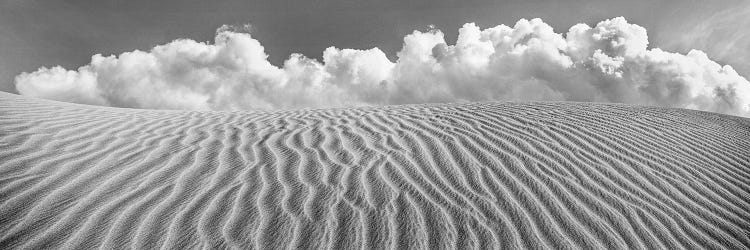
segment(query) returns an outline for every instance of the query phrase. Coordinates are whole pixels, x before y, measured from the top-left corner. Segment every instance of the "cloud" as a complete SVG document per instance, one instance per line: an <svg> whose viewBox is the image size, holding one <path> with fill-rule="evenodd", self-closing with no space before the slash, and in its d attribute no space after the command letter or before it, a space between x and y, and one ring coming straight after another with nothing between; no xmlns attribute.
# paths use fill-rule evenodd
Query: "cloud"
<svg viewBox="0 0 750 250"><path fill-rule="evenodd" d="M323 52L322 62L294 53L279 67L270 63L262 45L247 32L251 27L220 27L213 43L181 39L155 47L149 51L133 51L114 56L94 55L90 63L75 70L67 70L60 67L43 68L31 73L22 73L16 77L16 87L21 94L57 100L106 106L165 109L231 110L351 106L391 104L502 100L532 101L543 100L613 102L642 104L696 109L750 117L750 83L729 66L716 63L701 51L693 50L686 54L670 53L657 48L649 49L646 29L618 17L600 22L594 28L584 24L573 25L566 34L555 33L551 27L540 19L521 19L512 27L504 25L483 29L470 22L460 29L456 45L448 45L440 30L416 31L404 37L404 45L394 63L378 48L364 50L329 48Z"/></svg>
<svg viewBox="0 0 750 250"><path fill-rule="evenodd" d="M704 51L711 55L713 59L733 65L736 71L745 76L750 75L750 60L746 60L750 55L750 30L746 28L750 26L750 6L750 2L746 1L739 5L730 7L724 10L711 12L713 14L700 18L693 18L693 20L688 20L680 19L677 24L670 23L669 29L663 34L664 38L660 41L663 46L674 49L678 51L687 51L692 48L699 49Z"/></svg>

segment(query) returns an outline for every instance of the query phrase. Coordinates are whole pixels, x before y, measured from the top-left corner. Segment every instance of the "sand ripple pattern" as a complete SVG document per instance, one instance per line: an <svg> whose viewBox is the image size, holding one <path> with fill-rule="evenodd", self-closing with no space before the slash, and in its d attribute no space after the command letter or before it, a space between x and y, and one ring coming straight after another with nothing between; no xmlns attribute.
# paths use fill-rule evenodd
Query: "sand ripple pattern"
<svg viewBox="0 0 750 250"><path fill-rule="evenodd" d="M609 104L577 103L476 103L263 112L193 112L120 109L67 104L2 94L0 98L0 249L197 249L325 249L464 249L468 248L539 249L750 249L750 119L688 110Z"/></svg>

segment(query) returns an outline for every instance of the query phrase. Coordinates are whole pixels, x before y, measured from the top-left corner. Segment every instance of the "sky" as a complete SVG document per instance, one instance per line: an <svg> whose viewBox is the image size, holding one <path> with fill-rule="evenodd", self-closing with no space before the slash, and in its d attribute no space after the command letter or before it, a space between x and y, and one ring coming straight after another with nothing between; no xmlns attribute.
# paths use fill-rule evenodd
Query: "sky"
<svg viewBox="0 0 750 250"><path fill-rule="evenodd" d="M281 76L262 76L265 82L278 78L282 85L295 80L301 85L311 84L313 76L288 73L296 66L285 66L294 52L305 56L294 63L320 64L323 74L336 75L332 68L337 65L325 62L325 50L331 58L346 58L351 63L377 63L391 72L370 72L375 85L384 81L395 84L417 76L393 73L391 68L407 70L408 55L404 54L407 36L418 37L438 30L450 53L459 36L459 29L472 22L480 31L504 24L517 30L519 20L539 19L555 33L564 35L579 23L594 27L604 21L623 16L627 24L637 25L647 31L647 48L697 58L692 49L704 51L708 61L731 66L739 76L750 76L749 4L745 1L495 1L482 0L452 1L414 0L359 1L327 0L299 1L65 1L7 0L0 2L0 91L19 93L18 84L24 85L30 95L83 103L144 108L231 109L318 107L358 104L377 104L490 100L561 100L627 102L682 107L744 115L747 96L732 97L741 100L725 108L715 103L708 104L692 90L687 102L669 94L651 92L636 94L617 91L606 93L609 88L619 89L616 85L595 88L588 96L574 96L580 85L569 88L494 87L488 89L507 93L487 96L469 93L453 93L462 89L454 83L439 84L452 93L428 93L392 94L393 89L408 92L416 90L398 85L382 93L377 90L351 95L352 90L325 91L314 100L287 100L283 103L234 101L230 98L257 98L261 93L251 91L246 96L208 95L180 92L183 87L167 89L173 93L148 98L165 98L176 95L189 103L172 103L162 100L148 100L91 96L52 89L40 90L44 79L59 79L63 74L76 79L73 85L83 87L81 66L89 65L97 77L106 77L101 68L94 67L93 55L121 57L123 53L138 51L148 52L159 46L179 47L185 44L171 44L177 38L214 46L221 39L234 36L221 36L221 32L251 34L249 42L261 44L259 58L267 57L267 70L281 69ZM485 72L465 74L465 68L444 69L445 77L460 77L453 82L472 78L478 91L488 90L485 81L523 81L527 78L545 78L534 73L503 80ZM706 79L708 87L723 91L744 86L739 83ZM107 83L100 79L91 87L109 93L121 93L117 83ZM298 91L309 93L309 88L288 89L280 88L276 94L293 99L301 97L283 93ZM243 83L256 76L217 74ZM553 71L542 69L544 74L582 74L578 71ZM476 66L473 70L500 72L511 68L489 68ZM637 58L625 59L625 64L655 59L656 55L650 55L649 59ZM332 103L322 100L344 93L347 97ZM591 66L587 58L572 59L572 63ZM342 77L338 81L356 81L363 76ZM49 68L61 66L58 72L41 71L41 67ZM653 79L653 73L632 74ZM527 92L552 91L550 95ZM616 51L609 58L623 57ZM61 69L75 71L75 77ZM661 88L669 88L669 78ZM662 97L642 97L656 93ZM571 57L571 51L565 51L564 56ZM169 77L164 84L174 84ZM333 46L341 51L328 51ZM548 85L536 82L528 85ZM202 85L199 91L209 91ZM348 54L345 49L357 50ZM381 60L379 52L388 60ZM112 88L101 90L106 85Z"/></svg>

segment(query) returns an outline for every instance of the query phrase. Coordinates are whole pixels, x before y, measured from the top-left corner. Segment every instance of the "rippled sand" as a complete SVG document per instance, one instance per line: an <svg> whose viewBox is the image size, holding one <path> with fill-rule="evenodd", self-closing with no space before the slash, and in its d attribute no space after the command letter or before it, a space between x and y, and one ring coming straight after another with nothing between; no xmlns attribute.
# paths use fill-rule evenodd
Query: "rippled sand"
<svg viewBox="0 0 750 250"><path fill-rule="evenodd" d="M196 112L120 109L60 103L0 93L0 249L66 248L71 249L237 248L244 249L288 248L333 249L374 248L571 248L642 248L718 248L745 249L750 247L750 119L689 110L608 104L574 103L508 103L500 102L264 112Z"/></svg>

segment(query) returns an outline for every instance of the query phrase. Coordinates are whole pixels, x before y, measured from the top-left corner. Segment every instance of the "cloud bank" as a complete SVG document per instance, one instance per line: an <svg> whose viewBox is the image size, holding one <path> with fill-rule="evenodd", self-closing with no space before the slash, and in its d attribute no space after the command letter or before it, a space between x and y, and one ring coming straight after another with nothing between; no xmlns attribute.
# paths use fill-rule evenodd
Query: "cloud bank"
<svg viewBox="0 0 750 250"><path fill-rule="evenodd" d="M15 80L18 91L24 95L71 102L109 106L158 109L235 110L349 106L420 103L499 100L534 101L585 101L631 103L695 109L750 117L750 83L729 66L716 63L701 51L693 50L686 54L670 53L657 48L649 49L646 29L618 17L600 22L594 28L584 24L573 25L566 34L559 34L540 19L521 19L512 27L502 25L482 30L472 22L460 28L456 45L447 45L440 30L416 31L404 37L404 42L395 62L390 61L378 47L367 50L328 48L323 53L322 62L294 53L279 67L270 63L262 45L248 33L229 26L219 27L213 43L182 39L154 47L149 51L133 51L114 56L93 55L90 63L75 70L67 70L58 66L18 75Z"/></svg>

